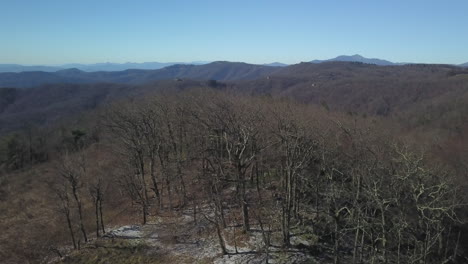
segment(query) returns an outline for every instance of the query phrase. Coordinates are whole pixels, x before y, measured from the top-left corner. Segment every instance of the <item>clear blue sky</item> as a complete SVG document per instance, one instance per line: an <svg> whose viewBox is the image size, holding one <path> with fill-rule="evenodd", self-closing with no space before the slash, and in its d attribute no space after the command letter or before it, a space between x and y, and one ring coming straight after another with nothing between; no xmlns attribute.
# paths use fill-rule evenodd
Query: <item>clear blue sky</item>
<svg viewBox="0 0 468 264"><path fill-rule="evenodd" d="M277 61L288 63L329 58L344 54L360 54L367 57L376 57L398 62L457 63L468 62L468 0L322 0L318 1L308 0L297 1L291 0L116 0L0 0L0 63L44 64L112 62L133 62L156 61L164 62L187 61L206 61L223 60L262 63Z"/></svg>

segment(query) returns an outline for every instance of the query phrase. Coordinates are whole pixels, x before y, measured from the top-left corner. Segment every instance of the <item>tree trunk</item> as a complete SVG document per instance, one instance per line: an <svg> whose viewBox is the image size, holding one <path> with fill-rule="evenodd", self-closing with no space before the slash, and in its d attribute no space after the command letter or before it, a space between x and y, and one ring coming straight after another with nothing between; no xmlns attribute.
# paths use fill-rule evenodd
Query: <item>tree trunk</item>
<svg viewBox="0 0 468 264"><path fill-rule="evenodd" d="M144 154L140 153L138 155L140 170L142 181L143 188L144 194L144 198L147 203L149 201L148 196L147 186L146 182L145 171L144 160L143 155Z"/></svg>
<svg viewBox="0 0 468 264"><path fill-rule="evenodd" d="M88 240L84 225L83 220L82 205L80 200L79 199L76 188L74 185L72 189L73 191L73 195L78 207L79 218L80 222L80 228L84 238L85 242L88 242Z"/></svg>
<svg viewBox="0 0 468 264"><path fill-rule="evenodd" d="M169 177L167 171L166 173L166 185L168 198L168 202L169 210L172 210L172 198L170 182Z"/></svg>
<svg viewBox="0 0 468 264"><path fill-rule="evenodd" d="M354 239L353 254L353 259L352 263L355 264L356 264L357 257L358 243L360 227L360 218L358 215L358 221L357 225Z"/></svg>
<svg viewBox="0 0 468 264"><path fill-rule="evenodd" d="M156 199L158 200L159 208L160 209L162 209L162 203L157 182L155 170L154 154L152 154L150 158L150 172L153 185L153 190L155 194Z"/></svg>
<svg viewBox="0 0 468 264"><path fill-rule="evenodd" d="M100 233L99 232L100 228L99 209L99 197L98 199L99 194L98 192L97 196L94 201L95 208L95 212L96 228L96 237L100 237Z"/></svg>
<svg viewBox="0 0 468 264"><path fill-rule="evenodd" d="M147 223L147 208L146 204L143 203L142 208L143 223L142 223L143 225Z"/></svg>
<svg viewBox="0 0 468 264"><path fill-rule="evenodd" d="M384 263L387 263L386 251L387 243L386 226L385 211L385 205L382 205L381 208L381 220L382 238L382 256L384 260Z"/></svg>
<svg viewBox="0 0 468 264"><path fill-rule="evenodd" d="M177 163L177 173L180 181L182 193L182 207L185 206L187 197L185 183L183 177L180 161L178 159ZM177 158L179 159L181 158Z"/></svg>
<svg viewBox="0 0 468 264"><path fill-rule="evenodd" d="M250 230L249 219L248 205L246 197L246 190L245 181L242 177L240 198L242 211L243 221L243 230L245 233L249 231Z"/></svg>
<svg viewBox="0 0 468 264"><path fill-rule="evenodd" d="M103 214L102 203L102 196L99 200L99 204L100 218L102 233L105 234L106 232L104 226Z"/></svg>
<svg viewBox="0 0 468 264"><path fill-rule="evenodd" d="M339 231L338 220L335 216L334 237L334 264L339 264Z"/></svg>
<svg viewBox="0 0 468 264"><path fill-rule="evenodd" d="M287 223L287 205L283 205L285 204L283 202L282 215L282 233L283 243L283 247L287 247L286 248L290 246L289 226Z"/></svg>
<svg viewBox="0 0 468 264"><path fill-rule="evenodd" d="M283 217L284 217L283 224L284 222L283 229L283 246L285 247L289 247L290 245L290 228L291 216L291 212L293 205L293 192L292 173L288 170L286 173L286 181L285 185L286 189L285 206L283 206L283 212L284 210Z"/></svg>
<svg viewBox="0 0 468 264"><path fill-rule="evenodd" d="M219 242L221 249L223 255L227 255L227 252L224 240L222 236L221 228L220 227L217 221L216 224L216 228L217 234L219 241Z"/></svg>
<svg viewBox="0 0 468 264"><path fill-rule="evenodd" d="M195 199L192 200L193 206L193 216L195 225L197 225L197 205Z"/></svg>
<svg viewBox="0 0 468 264"><path fill-rule="evenodd" d="M67 222L71 237L74 249L77 249L77 246L75 237L71 221L70 217L70 213L69 212L65 212L66 216Z"/></svg>

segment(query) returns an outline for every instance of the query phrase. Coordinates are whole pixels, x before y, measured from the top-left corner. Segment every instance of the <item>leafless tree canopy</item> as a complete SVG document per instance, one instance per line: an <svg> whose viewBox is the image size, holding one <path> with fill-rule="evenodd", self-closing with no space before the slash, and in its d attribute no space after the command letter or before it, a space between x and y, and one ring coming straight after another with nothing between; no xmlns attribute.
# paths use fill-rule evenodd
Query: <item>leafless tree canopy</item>
<svg viewBox="0 0 468 264"><path fill-rule="evenodd" d="M140 100L128 100L108 106L91 120L86 130L76 130L56 144L62 147L52 157L55 161L48 184L52 190L58 227L76 250L94 236L99 237L105 234L107 221L114 221L123 215L137 216L144 225L154 216L191 209L195 224L206 220L211 224L222 254L236 254L226 245L238 226L244 235L260 229L263 245L256 253L265 255L267 262L271 246L285 250L297 247L335 263L462 263L465 251L462 245L466 215L465 189L459 180L467 175L465 160L447 162L442 152L437 158L431 148L410 136L400 136L382 120L332 112L328 109L267 97L246 97L213 90L193 90L182 93L157 95Z"/></svg>

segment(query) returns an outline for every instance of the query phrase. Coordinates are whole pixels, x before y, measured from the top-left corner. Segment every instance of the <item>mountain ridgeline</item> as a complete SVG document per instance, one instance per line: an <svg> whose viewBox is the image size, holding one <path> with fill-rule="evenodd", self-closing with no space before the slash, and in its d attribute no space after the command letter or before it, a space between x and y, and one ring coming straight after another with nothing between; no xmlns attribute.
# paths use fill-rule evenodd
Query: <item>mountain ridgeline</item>
<svg viewBox="0 0 468 264"><path fill-rule="evenodd" d="M71 63L59 65L31 65L9 64L0 64L0 73L16 73L30 71L35 71L54 72L67 69L74 68L87 72L106 71L123 71L131 69L152 70L160 69L174 65L199 65L208 64L211 62L203 61L195 61L193 62L149 62L137 63L133 62L119 63L113 63L109 62L103 63L86 64L78 63ZM398 62L398 63L382 59L374 58L367 58L358 54L353 55L341 55L334 58L323 60L312 60L311 63L318 63L334 61L349 62L359 62L384 66L393 65L413 64L415 63L404 62L406 63ZM269 63L262 64L263 66L286 67L288 64L277 62ZM465 63L457 65L461 67L467 67L468 63Z"/></svg>
<svg viewBox="0 0 468 264"><path fill-rule="evenodd" d="M225 62L215 62L203 65L188 65L180 64L171 66L156 70L131 70L107 72L103 71L95 72L85 72L75 68L56 71L57 72L31 72L9 73L0 73L0 87L29 88L45 84L68 83L78 84L81 83L110 83L133 84L141 84L153 81L180 78L184 78L198 80L210 80L210 79L222 81L243 80L252 80L269 74L277 70L279 67L256 65L243 63Z"/></svg>
<svg viewBox="0 0 468 264"><path fill-rule="evenodd" d="M14 72L35 71L54 72L71 68L76 68L80 70L88 72L101 71L121 71L131 69L141 69L152 70L159 69L170 66L178 64L188 64L199 65L208 63L206 62L193 62L189 63L175 62L160 63L162 62L152 62L134 63L130 62L124 63L111 63L106 63L84 64L77 63L73 63L60 65L51 66L39 65L31 65L9 64L0 64L0 72Z"/></svg>
<svg viewBox="0 0 468 264"><path fill-rule="evenodd" d="M330 62L334 61L347 62L359 62L363 63L372 64L383 66L396 65L400 65L403 63L395 63L385 60L374 58L366 58L358 54L357 54L349 56L345 55L338 56L338 57L326 60L315 60L311 61L311 63L315 63Z"/></svg>
<svg viewBox="0 0 468 264"><path fill-rule="evenodd" d="M143 84L153 81L173 79L211 80L224 81L232 81L253 80L279 73L291 72L294 76L298 74L298 66L303 67L304 63L293 65L288 65L276 62L274 63L259 65L236 62L219 61L206 64L179 64L171 65L170 63L164 64L160 63L156 65L150 63L136 64L101 64L85 66L87 65L71 64L66 66L77 66L74 68L63 69L57 68L47 68L47 66L24 66L18 65L17 69L23 69L20 67L29 67L28 71L16 72L2 72L0 64L0 87L19 88L29 88L47 84L59 84L109 83L130 84ZM424 65L426 64L411 64L395 63L385 60L365 58L359 55L341 56L328 60L314 60L310 64L326 64L316 69L320 71L327 68L334 67L335 64L327 65L331 62L338 63L343 62L382 66ZM443 65L432 65L432 67L449 68L456 72L458 67L467 67L468 63L457 66ZM124 69L133 65L140 69L129 69L118 71L85 71L95 69ZM166 65L170 65L159 69L150 70L145 68L157 67L157 65L161 66ZM395 73L400 70L394 70Z"/></svg>

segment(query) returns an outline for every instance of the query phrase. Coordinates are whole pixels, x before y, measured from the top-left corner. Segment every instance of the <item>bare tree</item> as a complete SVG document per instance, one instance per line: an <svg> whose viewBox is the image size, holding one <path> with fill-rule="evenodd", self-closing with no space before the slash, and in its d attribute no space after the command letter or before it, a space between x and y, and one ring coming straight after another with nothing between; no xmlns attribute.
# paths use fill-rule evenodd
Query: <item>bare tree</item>
<svg viewBox="0 0 468 264"><path fill-rule="evenodd" d="M122 168L121 174L119 180L119 184L120 186L131 200L133 202L139 205L141 209L142 219L142 223L145 224L147 223L148 209L148 201L145 195L146 184L143 183L143 179L139 173L139 170L135 171L135 166L130 166Z"/></svg>
<svg viewBox="0 0 468 264"><path fill-rule="evenodd" d="M95 209L96 231L96 236L100 238L100 230L102 230L103 235L105 232L103 215L102 204L103 202L105 189L103 185L103 180L102 178L98 178L96 182L90 186L89 190L92 198Z"/></svg>
<svg viewBox="0 0 468 264"><path fill-rule="evenodd" d="M59 212L61 212L65 217L67 222L67 226L70 233L70 238L71 238L74 249L77 249L77 245L73 226L72 221L70 201L69 196L68 189L66 185L64 185L59 187L55 187L54 190L57 196L60 201L60 207Z"/></svg>
<svg viewBox="0 0 468 264"><path fill-rule="evenodd" d="M282 210L281 225L283 241L283 246L290 247L290 230L292 213L297 215L299 205L298 196L298 189L303 183L298 181L302 178L298 177L305 171L313 157L316 146L312 137L308 134L309 128L300 123L300 121L294 118L293 113L289 111L281 111L284 113L276 113L275 127L273 133L276 139L275 148L279 156L280 164L279 171L281 175L282 197Z"/></svg>
<svg viewBox="0 0 468 264"><path fill-rule="evenodd" d="M157 158L163 146L163 136L161 131L162 124L161 120L160 115L153 104L147 104L142 107L140 113L142 124L141 123L145 144L146 142L146 151L149 161L150 176L152 181L153 186L152 188L155 194L156 199L158 200L159 208L162 209L162 199L159 184L158 186L157 169Z"/></svg>
<svg viewBox="0 0 468 264"><path fill-rule="evenodd" d="M77 207L79 219L80 229L82 233L84 241L87 242L88 240L84 224L83 205L80 194L80 190L83 186L82 180L85 174L86 170L85 158L83 153L80 153L74 156L70 156L70 155L66 153L58 165L58 172L60 175L68 184Z"/></svg>
<svg viewBox="0 0 468 264"><path fill-rule="evenodd" d="M149 202L146 178L146 168L145 163L147 146L145 140L145 130L142 125L141 118L139 114L137 106L130 104L124 106L116 107L108 111L106 115L106 125L110 130L114 137L113 139L117 146L116 150L121 155L123 159L127 160L126 165L123 166L126 175L122 176L121 183L126 183L121 185L132 200L137 202L142 206L143 220L145 224L147 218Z"/></svg>

